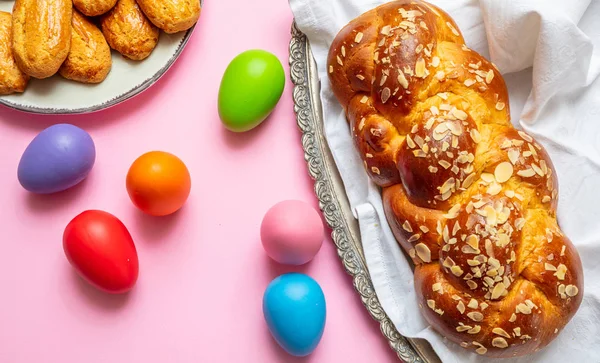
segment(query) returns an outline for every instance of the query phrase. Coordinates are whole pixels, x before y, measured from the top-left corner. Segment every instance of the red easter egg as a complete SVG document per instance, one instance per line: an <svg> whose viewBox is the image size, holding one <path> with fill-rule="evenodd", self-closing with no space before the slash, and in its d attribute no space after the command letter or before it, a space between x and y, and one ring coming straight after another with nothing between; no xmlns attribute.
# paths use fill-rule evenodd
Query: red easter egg
<svg viewBox="0 0 600 363"><path fill-rule="evenodd" d="M137 252L132 238L126 227L118 218L107 212L96 210L88 210L75 217L66 227L63 237L63 246L67 259L83 279L103 291L110 293L124 293L130 291L137 281L139 268Z"/></svg>

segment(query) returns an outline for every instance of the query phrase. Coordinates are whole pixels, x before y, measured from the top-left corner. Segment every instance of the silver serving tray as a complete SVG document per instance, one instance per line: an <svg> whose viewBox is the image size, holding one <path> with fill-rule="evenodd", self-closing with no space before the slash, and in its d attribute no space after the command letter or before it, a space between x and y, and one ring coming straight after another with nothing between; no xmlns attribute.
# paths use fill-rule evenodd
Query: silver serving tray
<svg viewBox="0 0 600 363"><path fill-rule="evenodd" d="M335 165L333 157L325 139L323 123L322 106L320 99L320 85L315 61L312 55L308 39L293 23L291 33L292 37L289 48L290 75L294 84L293 99L297 122L302 134L302 144L310 175L315 181L315 191L321 211L332 230L332 238L337 248L337 252L348 274L352 276L354 286L367 310L374 319L380 323L380 330L400 359L409 363L423 362L432 363L441 361L426 340L406 338L399 333L383 309L377 297L367 268L360 237L359 224L352 214L342 180Z"/></svg>

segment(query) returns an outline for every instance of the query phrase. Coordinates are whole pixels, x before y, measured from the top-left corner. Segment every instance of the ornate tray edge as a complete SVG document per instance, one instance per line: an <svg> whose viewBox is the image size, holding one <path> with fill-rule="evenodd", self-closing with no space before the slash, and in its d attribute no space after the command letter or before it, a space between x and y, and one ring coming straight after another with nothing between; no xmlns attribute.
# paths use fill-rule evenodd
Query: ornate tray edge
<svg viewBox="0 0 600 363"><path fill-rule="evenodd" d="M289 47L289 54L290 76L294 85L293 95L294 107L298 125L302 133L302 144L310 175L315 181L314 189L319 202L320 208L328 224L332 230L332 239L336 245L338 254L346 271L353 278L353 284L361 299L373 319L380 323L380 329L391 347L401 360L410 363L424 362L422 357L408 340L399 333L383 309L375 293L364 259L362 250L359 249L347 220L343 217L342 208L336 194L334 180L341 184L340 176L333 174L328 166L333 164L333 160L328 151L323 134L317 121L321 117L320 100L316 106L311 101L311 82L319 82L310 78L312 68L316 68L306 36L299 30L294 21L291 31L292 36ZM315 89L319 87L317 83Z"/></svg>

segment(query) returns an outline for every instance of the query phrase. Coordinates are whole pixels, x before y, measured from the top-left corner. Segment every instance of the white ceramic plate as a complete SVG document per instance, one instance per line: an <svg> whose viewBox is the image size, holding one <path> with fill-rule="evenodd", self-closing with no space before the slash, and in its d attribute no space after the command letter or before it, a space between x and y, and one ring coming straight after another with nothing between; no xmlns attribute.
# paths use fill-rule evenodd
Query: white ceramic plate
<svg viewBox="0 0 600 363"><path fill-rule="evenodd" d="M194 28L184 32L173 34L160 33L158 45L149 57L142 61L132 61L125 58L115 51L112 52L112 69L106 80L99 84L89 85L67 80L58 75L42 80L32 79L24 93L5 96L0 96L0 103L9 107L31 113L50 114L77 114L94 112L114 106L137 95L151 86L169 69L182 52ZM0 11L12 12L13 1L0 1Z"/></svg>

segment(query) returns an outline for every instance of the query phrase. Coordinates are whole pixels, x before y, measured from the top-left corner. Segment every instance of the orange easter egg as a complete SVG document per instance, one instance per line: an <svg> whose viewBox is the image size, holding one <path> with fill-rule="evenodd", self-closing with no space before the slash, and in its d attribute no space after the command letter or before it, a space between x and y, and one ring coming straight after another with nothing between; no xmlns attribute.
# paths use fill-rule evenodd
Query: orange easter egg
<svg viewBox="0 0 600 363"><path fill-rule="evenodd" d="M185 164L175 155L160 151L152 151L141 156L132 164L127 175L126 185L128 193L134 205L145 213L154 216L163 216L171 214L177 211L185 204L191 189L191 177Z"/></svg>

